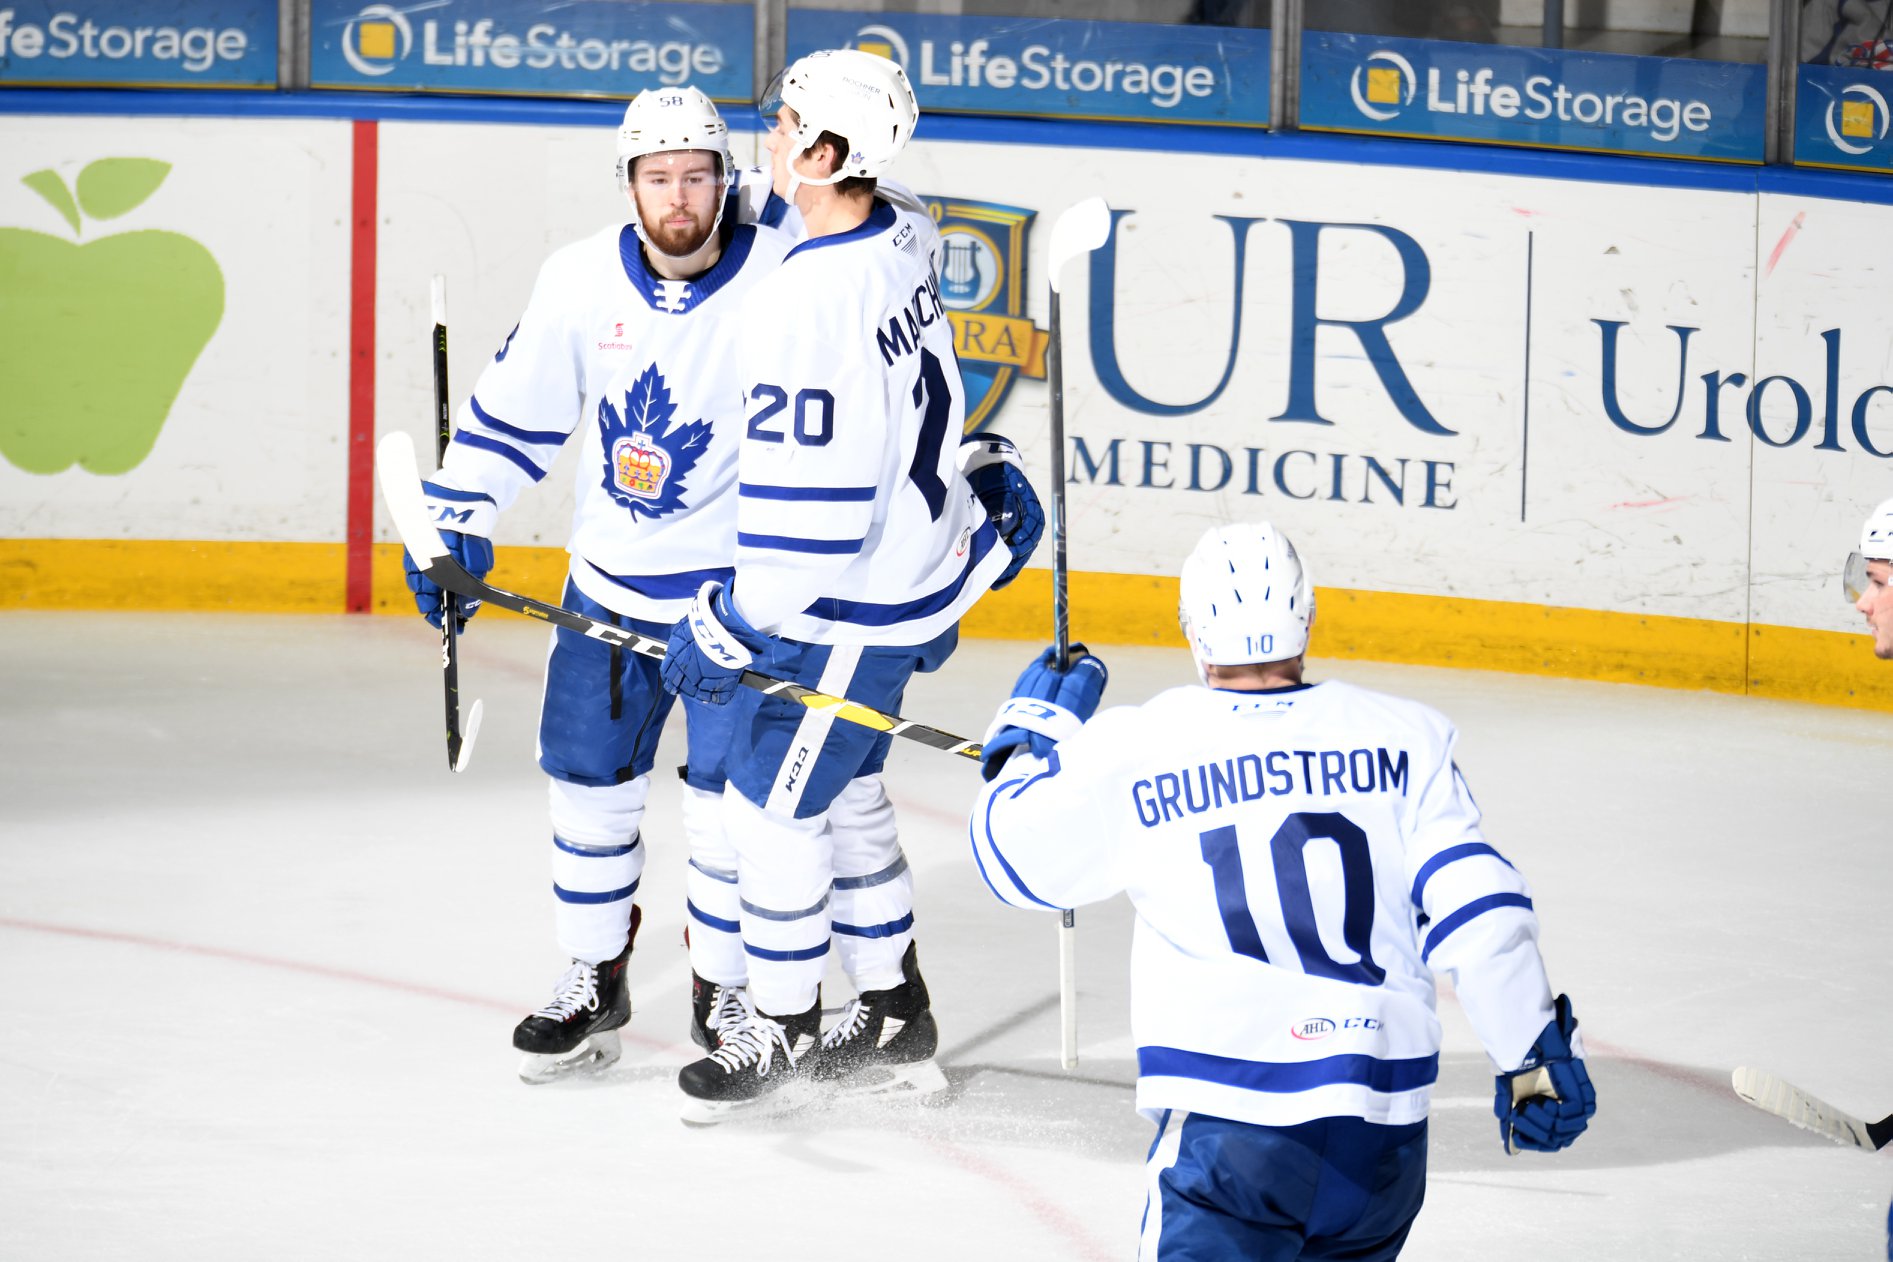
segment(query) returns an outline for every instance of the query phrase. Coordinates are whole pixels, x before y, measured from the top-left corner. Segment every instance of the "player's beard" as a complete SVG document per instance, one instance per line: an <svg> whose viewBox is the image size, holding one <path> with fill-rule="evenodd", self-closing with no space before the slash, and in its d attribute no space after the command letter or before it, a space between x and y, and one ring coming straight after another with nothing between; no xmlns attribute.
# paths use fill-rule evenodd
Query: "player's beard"
<svg viewBox="0 0 1893 1262"><path fill-rule="evenodd" d="M675 214L669 210L657 220L645 219L643 227L649 242L657 250L673 258L684 258L701 249L709 240L715 221L714 210L699 217L692 213L690 226L673 226L668 222Z"/></svg>

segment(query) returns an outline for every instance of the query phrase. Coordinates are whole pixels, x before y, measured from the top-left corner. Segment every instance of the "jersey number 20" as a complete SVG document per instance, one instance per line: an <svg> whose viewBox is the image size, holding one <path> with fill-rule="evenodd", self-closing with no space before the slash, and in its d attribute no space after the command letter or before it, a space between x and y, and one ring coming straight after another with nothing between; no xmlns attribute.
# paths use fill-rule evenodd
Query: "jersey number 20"
<svg viewBox="0 0 1893 1262"><path fill-rule="evenodd" d="M1276 888L1286 927L1304 973L1358 984L1379 985L1387 974L1371 958L1371 932L1375 906L1372 868L1367 833L1342 814L1330 812L1296 812L1286 817L1269 842ZM1201 852L1212 873L1218 907L1231 948L1238 953L1269 963L1252 913L1235 826L1224 826L1200 833ZM1316 839L1332 840L1340 851L1344 905L1341 941L1359 957L1357 963L1339 963L1328 954L1317 927L1305 860L1306 843Z"/></svg>
<svg viewBox="0 0 1893 1262"><path fill-rule="evenodd" d="M834 396L825 389L811 387L799 390L795 396L792 432L797 445L818 447L827 445L834 435ZM749 419L747 437L767 443L782 443L786 439L779 429L770 429L768 424L788 407L788 394L782 387L766 383L758 383L750 388L749 396L763 404Z"/></svg>

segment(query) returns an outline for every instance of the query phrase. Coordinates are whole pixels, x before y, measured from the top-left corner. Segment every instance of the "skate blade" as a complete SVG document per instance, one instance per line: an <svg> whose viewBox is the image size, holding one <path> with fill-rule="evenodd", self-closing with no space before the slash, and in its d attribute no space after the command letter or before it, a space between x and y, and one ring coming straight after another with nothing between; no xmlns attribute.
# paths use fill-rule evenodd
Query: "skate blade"
<svg viewBox="0 0 1893 1262"><path fill-rule="evenodd" d="M557 1054L526 1053L522 1059L518 1071L521 1081L530 1085L541 1085L582 1074L600 1073L618 1061L622 1053L620 1036L616 1030L594 1032L568 1052Z"/></svg>
<svg viewBox="0 0 1893 1262"><path fill-rule="evenodd" d="M751 1100L713 1101L686 1095L679 1111L680 1121L693 1128L711 1127L729 1122L752 1122L782 1119L809 1109L825 1097L820 1085L805 1079L798 1079Z"/></svg>
<svg viewBox="0 0 1893 1262"><path fill-rule="evenodd" d="M874 1066L861 1069L834 1081L833 1086L838 1093L847 1097L897 1100L931 1104L943 1101L950 1089L949 1082L934 1060L930 1059L906 1064Z"/></svg>

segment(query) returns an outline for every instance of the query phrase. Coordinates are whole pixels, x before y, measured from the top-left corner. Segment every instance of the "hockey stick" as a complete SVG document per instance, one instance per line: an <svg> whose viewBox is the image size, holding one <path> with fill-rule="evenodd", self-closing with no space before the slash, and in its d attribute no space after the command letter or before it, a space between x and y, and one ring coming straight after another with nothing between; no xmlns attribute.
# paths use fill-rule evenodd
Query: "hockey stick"
<svg viewBox="0 0 1893 1262"><path fill-rule="evenodd" d="M1048 362L1051 408L1051 472L1053 507L1053 608L1055 664L1060 671L1067 667L1069 655L1069 629L1061 311L1062 272L1069 263L1100 248L1109 238L1113 217L1103 198L1094 196L1063 211L1053 225L1050 242L1049 275L1050 288ZM1077 1067L1075 967L1075 911L1062 910L1059 931L1061 1062L1066 1071Z"/></svg>
<svg viewBox="0 0 1893 1262"><path fill-rule="evenodd" d="M1741 1098L1754 1106L1842 1145L1877 1151L1893 1141L1893 1114L1874 1123L1865 1121L1844 1112L1767 1072L1748 1067L1734 1069L1732 1080L1734 1091Z"/></svg>
<svg viewBox="0 0 1893 1262"><path fill-rule="evenodd" d="M412 438L404 432L387 434L377 446L376 469L385 502L397 532L421 571L445 590L550 623L650 658L661 659L667 654L667 642L499 588L473 576L453 558L428 515L422 495ZM767 695L781 697L843 720L976 761L982 756L980 743L852 701L746 669L739 682Z"/></svg>
<svg viewBox="0 0 1893 1262"><path fill-rule="evenodd" d="M469 710L464 731L459 717L457 634L457 605L452 593L443 593L441 626L447 750L450 770L457 773L463 771L468 763L481 718L482 704L476 699ZM451 438L451 414L449 404L444 276L436 274L431 280L431 301L433 324L433 380L435 396L437 464L443 461Z"/></svg>

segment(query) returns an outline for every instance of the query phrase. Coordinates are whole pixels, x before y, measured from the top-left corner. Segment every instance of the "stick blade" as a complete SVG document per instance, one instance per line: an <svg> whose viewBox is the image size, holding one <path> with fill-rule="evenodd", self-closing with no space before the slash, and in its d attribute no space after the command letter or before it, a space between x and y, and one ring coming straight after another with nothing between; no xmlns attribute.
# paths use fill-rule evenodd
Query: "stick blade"
<svg viewBox="0 0 1893 1262"><path fill-rule="evenodd" d="M483 702L476 698L464 719L457 747L450 763L451 770L455 773L463 772L469 763L475 740L479 731L483 710Z"/></svg>
<svg viewBox="0 0 1893 1262"><path fill-rule="evenodd" d="M1732 1073L1732 1084L1736 1094L1751 1105L1839 1144L1873 1150L1881 1146L1870 1134L1867 1123L1830 1105L1770 1073L1750 1067L1738 1067Z"/></svg>
<svg viewBox="0 0 1893 1262"><path fill-rule="evenodd" d="M1049 281L1054 293L1062 293L1062 273L1070 262L1101 247L1109 239L1112 223L1111 209L1102 197L1094 196L1077 203L1063 211L1054 222L1050 239Z"/></svg>
<svg viewBox="0 0 1893 1262"><path fill-rule="evenodd" d="M420 492L420 478L412 436L396 430L384 436L377 445L375 465L384 501L395 529L407 551L423 569L450 554L444 542L427 516L424 500Z"/></svg>

